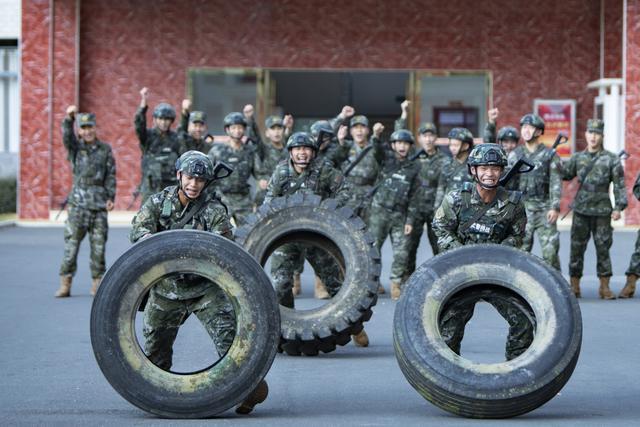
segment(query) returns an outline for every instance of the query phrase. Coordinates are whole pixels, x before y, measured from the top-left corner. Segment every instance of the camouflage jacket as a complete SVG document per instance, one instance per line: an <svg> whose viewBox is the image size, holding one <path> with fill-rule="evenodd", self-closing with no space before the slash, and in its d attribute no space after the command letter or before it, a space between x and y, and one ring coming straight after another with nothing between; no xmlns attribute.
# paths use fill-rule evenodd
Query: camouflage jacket
<svg viewBox="0 0 640 427"><path fill-rule="evenodd" d="M530 152L525 146L518 146L511 152L508 159L510 168L518 159L523 158L531 163L535 166L533 170L527 173L518 175L519 189L523 194L526 208L531 211L547 211L551 209L560 210L560 205L562 186L562 164L557 154L551 149L540 143L534 152Z"/></svg>
<svg viewBox="0 0 640 427"><path fill-rule="evenodd" d="M573 203L573 210L577 213L584 215L599 216L608 216L613 212L609 195L609 187L612 182L615 201L615 210L622 211L627 207L627 198L624 183L624 171L618 156L604 149L596 153L589 153L587 150L573 154L569 160L564 166L564 180L570 180L576 177L580 180L584 179ZM595 164L586 177L581 177L593 159Z"/></svg>
<svg viewBox="0 0 640 427"><path fill-rule="evenodd" d="M170 186L148 198L142 206L132 221L132 229L129 236L132 243L138 242L143 236L176 228L184 216L193 208L199 208L195 203L189 203L186 207L182 205L179 199L177 186ZM182 229L193 229L215 233L227 238L233 240L232 227L227 215L225 207L212 192L201 197L206 197L205 202L199 210ZM173 277L163 280L156 285L156 290L163 296L169 299L179 300L193 298L200 296L211 286L211 282L194 275L182 274L177 277Z"/></svg>
<svg viewBox="0 0 640 427"><path fill-rule="evenodd" d="M496 130L496 125L495 123L487 122L484 129L483 136L483 142L486 143L497 143Z"/></svg>
<svg viewBox="0 0 640 427"><path fill-rule="evenodd" d="M316 158L302 173L298 174L295 170L290 160L280 162L270 178L264 203L268 203L274 198L301 192L319 195L324 199L329 198L337 199L340 204L346 204L349 199L349 184L345 182L344 178L341 172L333 167L330 163L322 159Z"/></svg>
<svg viewBox="0 0 640 427"><path fill-rule="evenodd" d="M116 167L111 146L96 139L93 143L88 144L76 137L73 126L73 120L65 118L62 123L63 143L67 151L67 157L72 166L73 180L72 189L68 196L68 203L73 206L93 210L106 210L106 201L115 199L116 187Z"/></svg>
<svg viewBox="0 0 640 427"><path fill-rule="evenodd" d="M440 175L438 178L438 184L434 206L436 208L440 206L446 194L452 191L461 189L465 182L473 183L473 177L469 174L466 159L462 164L453 158L448 158L443 161Z"/></svg>
<svg viewBox="0 0 640 427"><path fill-rule="evenodd" d="M475 243L494 243L517 247L522 244L527 220L524 205L521 199L521 193L508 191L501 187L498 187L495 204L486 211L480 218L476 220L465 230L460 230L461 226L473 219L481 209L485 208L486 204L482 201L475 185L466 182L462 189L453 191L447 194L434 216L433 225L434 231L438 239L438 247L443 251L455 248L463 245Z"/></svg>
<svg viewBox="0 0 640 427"><path fill-rule="evenodd" d="M439 180L443 165L448 161L449 157L442 152L440 148L436 147L436 152L429 156L425 151L418 155L417 160L420 166L420 174L419 172L420 185L416 196L419 201L419 212L430 212L434 210Z"/></svg>
<svg viewBox="0 0 640 427"><path fill-rule="evenodd" d="M633 189L633 193L636 198L636 199L640 200L640 173L639 173L634 184Z"/></svg>
<svg viewBox="0 0 640 427"><path fill-rule="evenodd" d="M275 169L280 162L287 159L288 155L288 152L284 144L280 149L268 141L263 141L256 150L254 162L256 166L256 179L263 180L269 180Z"/></svg>
<svg viewBox="0 0 640 427"><path fill-rule="evenodd" d="M207 154L212 147L211 143L206 142L204 138L197 140L188 133L189 114L181 114L181 122L177 130L177 136L179 144L179 155L181 155L188 151L195 150Z"/></svg>
<svg viewBox="0 0 640 427"><path fill-rule="evenodd" d="M214 165L220 161L224 162L233 168L233 173L228 177L215 183L215 189L224 194L238 194L249 195L250 191L250 186L249 181L252 176L256 177L255 158L255 150L252 145L244 144L237 150L233 148L227 143L214 143L208 154Z"/></svg>
<svg viewBox="0 0 640 427"><path fill-rule="evenodd" d="M380 168L379 164L374 155L373 149L370 149L345 178L350 183L352 187L370 186L374 185L378 176ZM340 166L343 171L347 169L351 164L360 154L364 150L372 143L361 147L352 140L345 140L344 145L336 144L335 149L329 157Z"/></svg>
<svg viewBox="0 0 640 427"><path fill-rule="evenodd" d="M144 107L137 110L134 123L142 154L142 175L147 178L152 182L174 183L175 179L175 163L179 156L180 148L177 135L173 130L163 134L156 128L147 129L146 114L148 107Z"/></svg>
<svg viewBox="0 0 640 427"><path fill-rule="evenodd" d="M372 207L381 207L391 211L400 212L406 215L405 224L413 225L418 217L418 208L420 201L417 196L420 185L419 173L421 168L416 161L407 159L399 160L386 142L374 137L372 139L374 156L381 168L376 191L372 201Z"/></svg>

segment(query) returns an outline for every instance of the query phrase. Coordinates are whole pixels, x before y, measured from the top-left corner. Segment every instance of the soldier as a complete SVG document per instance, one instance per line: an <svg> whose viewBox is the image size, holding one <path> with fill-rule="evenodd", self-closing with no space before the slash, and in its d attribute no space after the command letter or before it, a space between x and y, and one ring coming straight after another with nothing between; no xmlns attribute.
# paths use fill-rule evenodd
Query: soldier
<svg viewBox="0 0 640 427"><path fill-rule="evenodd" d="M631 257L629 266L625 274L627 275L626 283L619 295L619 298L633 298L636 288L636 284L637 280L640 275L640 230L639 228L635 245L635 249ZM640 173L636 179L633 189L633 195L640 201Z"/></svg>
<svg viewBox="0 0 640 427"><path fill-rule="evenodd" d="M470 151L473 147L473 136L469 130L465 128L458 127L451 129L448 135L449 141L449 149L452 155L451 159L443 164L438 183L438 187L434 207L439 207L445 195L454 190L460 189L465 182L472 182L472 178L467 171L466 161Z"/></svg>
<svg viewBox="0 0 640 427"><path fill-rule="evenodd" d="M509 156L509 165L512 166L520 158L524 158L535 166L533 171L518 177L518 188L523 194L527 217L527 228L521 249L531 253L533 244L534 234L537 230L539 236L543 259L554 268L561 270L559 258L559 234L556 223L559 215L562 184L562 164L556 152L539 141L539 137L544 133L545 127L544 121L540 116L533 114L526 114L520 120L521 134L525 144L516 148Z"/></svg>
<svg viewBox="0 0 640 427"><path fill-rule="evenodd" d="M264 203L268 203L274 198L301 192L319 195L323 198L335 198L341 205L347 202L349 188L340 171L334 168L327 162L317 157L318 145L308 133L296 132L287 140L289 159L280 163L274 172L269 182ZM325 251L316 247L290 243L280 247L273 253L271 261L271 274L280 305L291 308L295 307L292 290L293 284L293 274L303 256L310 262L316 274L325 285L331 297L337 294L342 284L342 276L335 260ZM353 337L356 345L364 347L369 343L367 335L364 330Z"/></svg>
<svg viewBox="0 0 640 427"><path fill-rule="evenodd" d="M224 117L224 129L229 138L228 142L214 144L208 155L214 164L221 161L232 167L234 171L230 177L216 184L216 190L221 192L222 201L227 205L237 228L245 224L245 217L254 211L250 193L250 187L249 180L251 176L256 176L255 159L255 149L243 139L247 124L244 114L237 112L233 112Z"/></svg>
<svg viewBox="0 0 640 427"><path fill-rule="evenodd" d="M416 221L409 239L407 271L405 273L405 281L415 270L417 252L422 234L426 225L428 239L434 256L438 254L437 238L433 232L432 223L435 210L434 206L440 173L444 163L449 159L435 143L438 137L436 127L433 123L425 122L419 128L418 139L421 149L415 155L420 166L420 185L416 197L419 201ZM401 103L402 114L395 124L395 130L406 129L407 110L410 104L409 100Z"/></svg>
<svg viewBox="0 0 640 427"><path fill-rule="evenodd" d="M520 192L511 192L499 186L499 179L507 163L506 154L498 145L485 143L474 148L468 159L468 171L475 183L465 183L462 188L448 193L436 212L433 225L441 252L474 243L494 243L517 247L521 245L525 230L527 220ZM494 306L510 325L505 354L507 360L511 360L525 351L533 341L533 324L514 306L499 299L485 298L485 300ZM460 354L460 346L464 333L465 324L472 318L476 301L457 301L454 296L449 303L449 308L442 316L440 322L440 331L446 343L455 353Z"/></svg>
<svg viewBox="0 0 640 427"><path fill-rule="evenodd" d="M207 134L207 127L206 123L207 117L206 113L202 111L191 111L191 101L185 98L182 103L181 121L177 133L180 146L179 153L181 155L188 151L195 150L207 154L212 147L213 137Z"/></svg>
<svg viewBox="0 0 640 427"><path fill-rule="evenodd" d="M110 145L98 140L96 133L96 124L95 115L91 113L77 113L77 107L71 104L66 111L66 116L62 123L63 143L67 151L67 157L71 164L73 175L73 185L67 200L69 205L68 218L65 223L64 238L65 242L64 255L60 270L60 286L54 296L59 297L69 297L72 280L77 268L77 257L80 244L88 231L90 246L90 266L92 278L91 296L95 294L105 271L105 246L108 235L107 211L113 210L116 187L116 166ZM73 125L77 114L78 138L74 132Z"/></svg>
<svg viewBox="0 0 640 427"><path fill-rule="evenodd" d="M219 356L223 357L231 346L235 336L235 316L231 302L217 285L197 275L181 274L167 277L151 288L144 312L144 322L143 333L145 338L144 351L151 361L162 369L169 370L172 365L172 348L180 326L192 313L198 318L213 341ZM158 232L175 229L193 229L211 232L233 240L232 229L225 207L213 192L205 192L206 187L215 179L214 165L204 153L193 150L185 153L178 160L176 170L177 185L167 187L161 192L153 195L147 200L133 219L130 239L132 243ZM251 412L255 405L264 401L268 393L267 383L263 380L241 405L236 408L237 413L245 414Z"/></svg>
<svg viewBox="0 0 640 427"><path fill-rule="evenodd" d="M143 204L151 194L156 193L173 184L175 172L174 168L180 148L176 133L170 129L171 125L176 117L175 109L167 103L159 103L153 111L153 128L147 129L146 114L148 107L148 89L145 87L140 90L141 102L135 116L135 128L139 141L142 154L142 175L140 189Z"/></svg>
<svg viewBox="0 0 640 427"><path fill-rule="evenodd" d="M572 289L577 298L581 296L580 281L583 271L584 253L591 233L593 236L597 258L597 273L600 282L599 295L601 299L616 299L609 287L612 270L609 250L612 244L612 234L611 219L616 220L620 219L622 210L626 209L627 201L624 183L624 172L619 157L603 148L604 121L596 119L588 119L585 136L587 143L586 150L573 154L564 167L564 180L570 180L578 176L580 186L572 207L574 211L571 230L571 242L569 272ZM613 191L615 198L615 207L612 208L608 189L613 183Z"/></svg>
<svg viewBox="0 0 640 427"><path fill-rule="evenodd" d="M407 157L414 142L413 136L410 131L404 129L393 132L390 139L391 149L385 146L380 137L384 128L381 123L376 123L373 128L373 150L375 158L381 166L381 172L372 202L369 229L374 238L377 247L380 251L386 238L390 235L393 251L393 259L390 278L391 284L390 288L391 298L396 300L400 297L402 284L407 266L408 248L407 240L413 229L417 216L417 207L418 201L416 195L420 185L419 176L420 169L418 164Z"/></svg>
<svg viewBox="0 0 640 427"><path fill-rule="evenodd" d="M287 153L284 142L285 140L285 121L279 116L269 116L265 121L265 134L266 142L260 140L257 146L255 162L256 166L256 176L257 186L254 198L254 203L256 207L262 205L266 192L268 181L276 167L281 161L286 159ZM288 116L289 126L293 125L291 116Z"/></svg>

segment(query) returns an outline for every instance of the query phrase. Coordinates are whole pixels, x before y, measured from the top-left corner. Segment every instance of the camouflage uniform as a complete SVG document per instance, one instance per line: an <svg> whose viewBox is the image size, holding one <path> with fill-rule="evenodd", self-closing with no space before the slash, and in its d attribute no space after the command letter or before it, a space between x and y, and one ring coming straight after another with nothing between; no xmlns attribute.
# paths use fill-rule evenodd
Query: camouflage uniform
<svg viewBox="0 0 640 427"><path fill-rule="evenodd" d="M253 205L250 194L250 186L249 182L250 178L256 174L256 170L254 161L255 153L255 148L251 145L243 144L237 150L225 143L215 143L208 154L214 164L221 161L233 168L233 173L227 178L216 183L215 190L221 193L221 197L224 204L228 207L230 215L234 220L237 227L242 226L245 222L245 217L253 212Z"/></svg>
<svg viewBox="0 0 640 427"><path fill-rule="evenodd" d="M394 151L384 142L376 137L372 137L374 157L380 165L381 169L376 191L371 204L371 210L369 222L369 230L374 237L377 247L380 251L386 239L390 235L393 251L393 260L391 268L390 281L394 284L400 284L406 276L405 272L407 267L409 252L408 239L404 232L404 225L408 224L414 227L418 216L417 209L419 201L417 195L420 184L420 166L414 161L407 158L398 160Z"/></svg>
<svg viewBox="0 0 640 427"><path fill-rule="evenodd" d="M195 314L213 340L219 355L224 355L232 343L235 336L235 317L232 305L222 290L216 285L200 276L187 274L177 274L164 279L152 287L144 313L144 322L145 352L151 361L159 367L166 370L170 369L172 362L172 348L179 328L191 313ZM177 186L166 187L162 192L152 195L143 205L132 221L133 228L130 234L130 242L135 242L147 235L175 228L189 209L198 206L191 202L184 208L179 199ZM219 234L229 239L233 239L231 226L224 207L212 192L200 197L208 197L204 205L183 228L201 230Z"/></svg>
<svg viewBox="0 0 640 427"><path fill-rule="evenodd" d="M335 295L339 290L342 283L342 275L337 264L327 252L316 247L294 243L290 243L278 248L273 254L271 260L271 274L280 305L293 308L294 302L292 290L293 286L293 274L299 267L300 260L304 257L309 261L318 277L322 280L331 296ZM341 172L322 159L315 158L303 172L298 174L295 170L290 160L282 161L276 168L270 180L265 198L265 203L269 203L273 198L292 194L300 192L319 195L323 198L335 198L342 204L346 203L348 199L349 185L345 182Z"/></svg>
<svg viewBox="0 0 640 427"><path fill-rule="evenodd" d="M630 275L640 276L640 230L639 228L635 245L635 249L631 257L628 269L625 273L627 276ZM640 173L636 179L635 183L633 187L633 193L636 198L640 201Z"/></svg>
<svg viewBox="0 0 640 427"><path fill-rule="evenodd" d="M507 140L511 139L517 142L519 139L519 134L517 130L510 126L501 127L496 136L496 123L487 122L484 129L483 140L484 143L496 143L500 144L502 140ZM515 174L504 187L508 190L519 190L519 174ZM505 174L509 171L510 167L505 168Z"/></svg>
<svg viewBox="0 0 640 427"><path fill-rule="evenodd" d="M479 210L486 207L479 194L475 184L465 183L461 189L449 192L436 212L433 225L438 241L440 251L445 251L468 244L479 243L494 243L517 247L521 245L525 231L527 219L520 192L511 192L501 187L497 188L495 203L478 219L465 230L460 230L460 226L473 218ZM528 319L534 316L524 315L515 305L496 297L483 297L482 299L494 306L510 326L505 352L507 360L515 358L527 349L533 340L534 325ZM453 297L444 309L439 321L441 335L452 350L459 354L465 326L473 315L475 305L478 300L469 300Z"/></svg>
<svg viewBox="0 0 640 427"><path fill-rule="evenodd" d="M73 120L67 117L62 121L63 143L68 153L67 157L71 164L73 175L73 185L68 198L69 210L64 232L65 247L60 272L61 276L73 276L77 268L77 256L80 244L88 231L90 246L90 271L93 279L101 278L105 271L105 247L108 235L108 227L106 202L115 200L116 184L116 168L111 146L96 139L93 143L87 143L76 137L73 127ZM81 127L85 123L95 126L95 115L86 113L78 115L78 122Z"/></svg>
<svg viewBox="0 0 640 427"><path fill-rule="evenodd" d="M279 148L269 141L265 141L259 137L256 147L255 154L255 177L256 181L263 180L269 180L273 172L279 163L287 158L287 152L284 142L280 148ZM255 206L259 206L263 204L267 189L262 190L257 185L254 197L254 202ZM270 128L273 126L283 126L283 121L280 117L272 116L265 120L265 127Z"/></svg>
<svg viewBox="0 0 640 427"><path fill-rule="evenodd" d="M509 166L513 166L519 158L523 158L536 166L531 172L519 175L519 191L523 192L527 218L527 228L521 249L531 253L533 244L534 234L537 230L539 236L543 259L556 269L561 270L558 253L559 249L559 234L556 223L548 223L546 216L548 211L553 209L559 212L562 186L562 164L556 152L540 143L534 152L530 152L525 146L518 146L509 156Z"/></svg>
<svg viewBox="0 0 640 427"><path fill-rule="evenodd" d="M181 155L188 151L195 150L207 154L211 149L213 144L208 142L203 138L197 140L188 133L188 127L189 123L199 121L206 124L206 113L199 111L193 111L193 112L181 115L181 121L177 132L177 136L180 148L179 151L179 155Z"/></svg>
<svg viewBox="0 0 640 427"><path fill-rule="evenodd" d="M180 146L176 133L170 130L165 133L156 128L147 129L146 114L148 107L139 107L136 113L134 123L142 154L142 176L140 190L143 204L149 196L162 190L166 187L174 184L175 180L175 163L179 156Z"/></svg>
<svg viewBox="0 0 640 427"><path fill-rule="evenodd" d="M612 270L609 251L612 244L612 235L611 218L612 208L609 196L609 185L613 182L613 191L616 203L615 210L622 211L627 207L627 199L624 184L624 172L618 156L606 150L602 149L596 153L589 153L587 150L573 154L570 159L564 166L564 180L570 180L576 177L580 179L590 163L595 160L594 166L584 178L581 188L575 198L573 207L574 211L571 230L571 244L569 269L570 277L582 278L584 255L590 234L593 235L597 258L597 274L600 278L612 276Z"/></svg>

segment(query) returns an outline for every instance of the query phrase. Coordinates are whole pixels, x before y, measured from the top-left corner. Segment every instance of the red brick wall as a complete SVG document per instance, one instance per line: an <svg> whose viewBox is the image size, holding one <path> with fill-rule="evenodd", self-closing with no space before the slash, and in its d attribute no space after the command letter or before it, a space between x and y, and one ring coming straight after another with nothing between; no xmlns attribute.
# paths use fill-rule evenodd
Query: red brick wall
<svg viewBox="0 0 640 427"><path fill-rule="evenodd" d="M487 7L485 3L471 0L449 0L382 2L370 0L355 2L319 1L256 1L213 2L198 0L145 2L117 0L111 1L83 0L81 14L80 109L97 113L100 138L113 144L118 170L117 209L125 209L139 178L139 152L132 123L142 85L151 88L151 105L164 100L177 104L186 94L186 69L190 67L392 68L397 69L490 69L494 77L494 104L501 109L501 123L516 123L522 114L531 110L534 98L575 98L578 102L578 135L583 135L586 118L591 117L595 91L586 90L586 84L599 77L599 30L600 4L591 0L540 0L534 8L526 0L500 0ZM59 83L55 108L54 167L58 171L53 178L54 201L61 200L69 184L69 169L59 144L59 121L65 105L74 97L61 93L66 86ZM22 13L26 29L36 24L38 15L47 17L47 3L25 0L22 7L33 14ZM49 207L45 189L37 209L21 210L21 217L38 217ZM27 42L34 37L25 31L25 56L45 64L40 45L27 52ZM42 98L35 103L23 102L23 117L42 114ZM28 76L24 69L25 84L47 88L40 69ZM36 186L35 168L23 165L22 182ZM608 69L615 69L614 59L607 59ZM318 18L328 24L324 27L317 22ZM75 2L66 0L58 3L69 4Z"/></svg>
<svg viewBox="0 0 640 427"><path fill-rule="evenodd" d="M627 54L626 75L627 82L626 89L626 151L632 156L625 162L626 178L626 185L628 190L629 206L626 212L626 224L640 224L640 205L631 192L632 187L637 175L640 171L640 50L640 0L627 0L628 7L627 14L627 45L626 50Z"/></svg>
<svg viewBox="0 0 640 427"><path fill-rule="evenodd" d="M623 45L622 40L623 22L623 2L619 0L605 0L604 5L605 32L604 33L605 40L604 47L604 78L622 78L622 55Z"/></svg>

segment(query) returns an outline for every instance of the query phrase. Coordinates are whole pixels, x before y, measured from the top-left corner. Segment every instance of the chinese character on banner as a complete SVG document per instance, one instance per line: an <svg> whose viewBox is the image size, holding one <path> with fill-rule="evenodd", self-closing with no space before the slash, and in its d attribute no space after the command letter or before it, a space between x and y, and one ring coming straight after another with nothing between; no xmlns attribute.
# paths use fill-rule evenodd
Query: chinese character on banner
<svg viewBox="0 0 640 427"><path fill-rule="evenodd" d="M571 99L561 100L534 99L534 113L539 115L545 122L545 133L540 137L540 141L551 148L558 134L561 132L568 136L568 142L557 147L557 154L562 158L569 158L575 150L576 114L576 101Z"/></svg>

